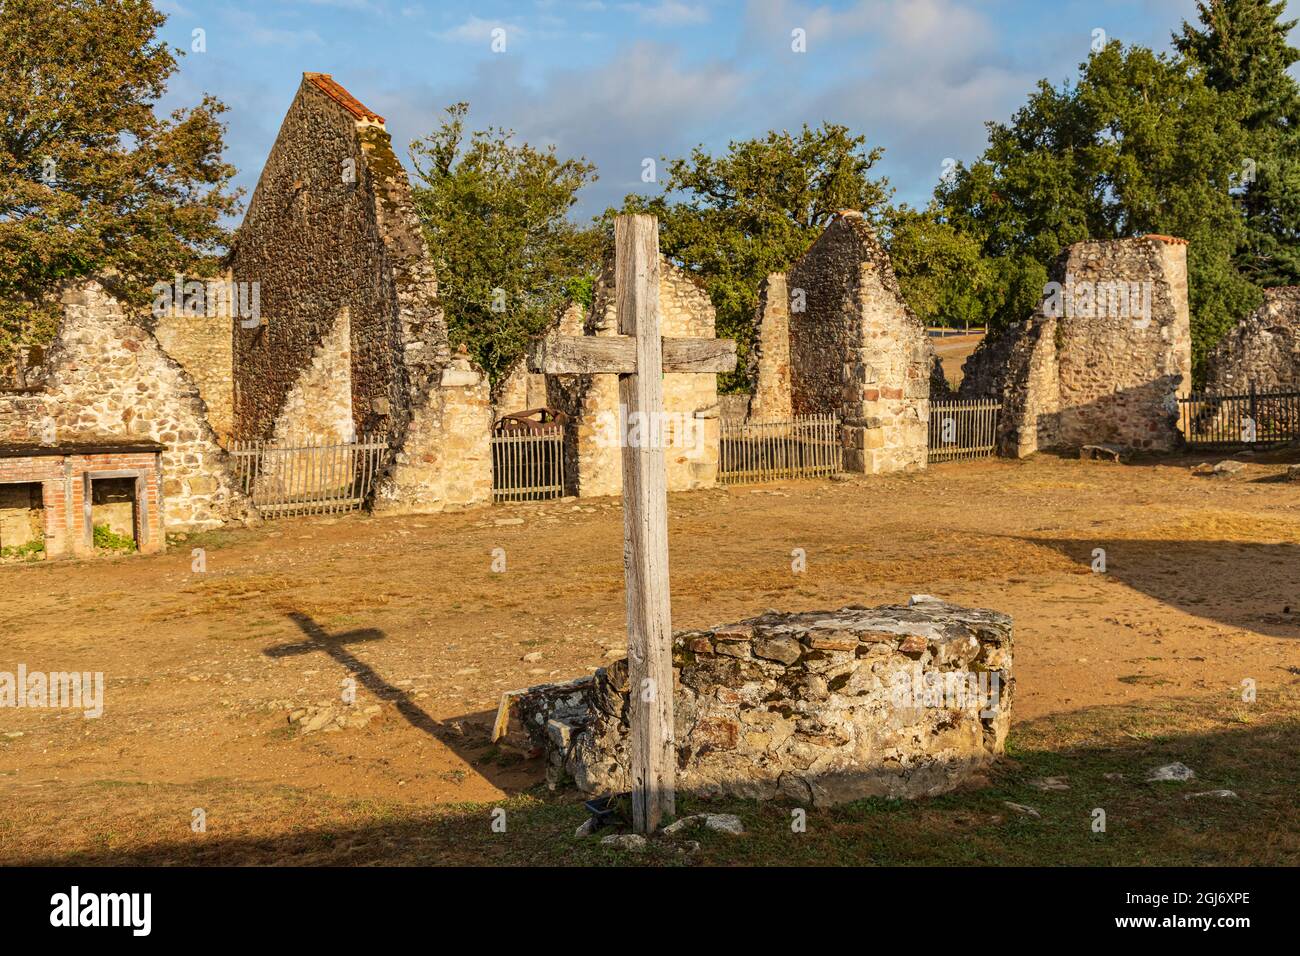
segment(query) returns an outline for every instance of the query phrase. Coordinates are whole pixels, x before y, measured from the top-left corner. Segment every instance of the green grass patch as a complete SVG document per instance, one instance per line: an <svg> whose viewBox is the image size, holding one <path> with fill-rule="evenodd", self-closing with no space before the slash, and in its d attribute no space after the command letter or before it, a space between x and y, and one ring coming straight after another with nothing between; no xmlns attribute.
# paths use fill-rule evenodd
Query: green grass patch
<svg viewBox="0 0 1300 956"><path fill-rule="evenodd" d="M35 539L20 545L10 546L0 548L0 558L7 558L27 560L34 560L44 555L45 547L43 539Z"/></svg>
<svg viewBox="0 0 1300 956"><path fill-rule="evenodd" d="M93 527L93 541L95 548L105 550L128 553L136 551L136 544L132 536L119 534L106 525L98 525Z"/></svg>

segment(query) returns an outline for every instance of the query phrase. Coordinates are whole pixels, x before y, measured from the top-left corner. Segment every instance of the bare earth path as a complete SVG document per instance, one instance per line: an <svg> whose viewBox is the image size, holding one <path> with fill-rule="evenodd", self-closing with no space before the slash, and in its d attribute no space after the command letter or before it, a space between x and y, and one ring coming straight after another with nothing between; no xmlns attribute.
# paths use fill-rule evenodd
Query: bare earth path
<svg viewBox="0 0 1300 956"><path fill-rule="evenodd" d="M502 690L585 674L623 645L622 526L617 500L597 499L403 518L305 519L192 538L161 556L0 566L0 670L103 671L107 681L104 716L94 721L66 711L0 708L0 863L185 838L195 806L241 838L291 831L318 803L342 800L425 807L497 800L538 782L536 762L510 760L485 744L487 726ZM920 474L823 483L799 482L670 496L674 626L691 627L736 620L772 607L790 610L901 602L917 591L1010 613L1016 626L1017 724L1112 705L1195 699L1233 700L1248 677L1263 698L1300 685L1300 485L1275 481L1282 465L1254 463L1231 481L1192 477L1187 462L1123 466L1042 457L1028 462L990 461L940 466ZM357 708L381 707L365 727L301 735L286 718L297 707L336 703L347 674L358 674ZM206 549L207 573L191 572L192 547ZM794 548L807 551L807 572L791 573ZM1106 574L1090 569L1096 548L1105 549ZM506 552L505 573L491 570L496 548Z"/></svg>

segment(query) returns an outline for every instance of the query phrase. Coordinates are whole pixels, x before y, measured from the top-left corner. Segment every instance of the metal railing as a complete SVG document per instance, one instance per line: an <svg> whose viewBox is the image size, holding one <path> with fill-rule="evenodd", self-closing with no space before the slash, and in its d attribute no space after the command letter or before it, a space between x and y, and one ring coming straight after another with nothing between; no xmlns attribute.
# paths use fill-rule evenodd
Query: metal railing
<svg viewBox="0 0 1300 956"><path fill-rule="evenodd" d="M1191 446L1207 446L1266 445L1300 440L1300 390L1257 391L1252 385L1249 392L1237 394L1194 393L1178 399L1180 428L1187 444Z"/></svg>
<svg viewBox="0 0 1300 956"><path fill-rule="evenodd" d="M351 442L320 444L298 441L276 444L266 440L233 440L230 450L238 483L262 517L282 517L345 512L361 508L368 499L389 444L384 436L371 436Z"/></svg>
<svg viewBox="0 0 1300 956"><path fill-rule="evenodd" d="M720 424L720 456L718 480L723 483L747 483L806 477L823 477L842 471L842 448L838 416L833 415L798 416L788 421L766 423L723 420Z"/></svg>
<svg viewBox="0 0 1300 956"><path fill-rule="evenodd" d="M494 430L492 438L493 502L534 501L558 498L564 496L564 453L563 426L559 424L546 424L527 429L504 427L499 424Z"/></svg>
<svg viewBox="0 0 1300 956"><path fill-rule="evenodd" d="M931 403L928 438L928 462L935 462L978 458L993 456L996 448L998 418L1001 406L999 402L992 400L957 400Z"/></svg>

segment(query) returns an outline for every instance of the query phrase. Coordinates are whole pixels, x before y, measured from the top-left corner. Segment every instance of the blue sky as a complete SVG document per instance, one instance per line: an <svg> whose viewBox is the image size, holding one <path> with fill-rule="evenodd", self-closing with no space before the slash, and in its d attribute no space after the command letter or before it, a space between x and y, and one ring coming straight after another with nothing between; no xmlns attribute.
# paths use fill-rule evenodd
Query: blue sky
<svg viewBox="0 0 1300 956"><path fill-rule="evenodd" d="M575 217L583 220L634 191L657 191L640 180L643 158L681 155L697 144L720 150L730 140L827 120L843 123L886 150L879 170L888 177L899 199L924 205L948 158L970 160L985 143L984 121L1009 117L1041 77L1056 83L1075 75L1099 28L1110 38L1168 49L1171 31L1194 12L1194 0L842 0L822 3L785 0L538 0L423 3L412 0L155 0L169 18L163 39L189 52L194 29L204 30L207 51L186 53L163 106L194 104L207 91L229 105L228 159L240 169L238 183L250 193L304 70L331 73L360 100L386 118L401 157L410 141L435 129L448 103L469 101L471 127L504 126L533 144L554 144L562 155L584 155L599 166L600 180L583 192ZM795 28L806 33L806 53L790 49ZM505 52L493 52L493 29L504 30Z"/></svg>

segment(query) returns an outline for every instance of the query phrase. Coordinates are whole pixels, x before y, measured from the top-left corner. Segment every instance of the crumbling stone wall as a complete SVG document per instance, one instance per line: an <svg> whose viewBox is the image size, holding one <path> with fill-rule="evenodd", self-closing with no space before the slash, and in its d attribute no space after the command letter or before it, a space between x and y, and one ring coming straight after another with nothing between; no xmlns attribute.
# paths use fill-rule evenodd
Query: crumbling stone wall
<svg viewBox="0 0 1300 956"><path fill-rule="evenodd" d="M1240 321L1214 348L1206 361L1206 391L1239 395L1248 392L1252 382L1258 390L1300 389L1300 285L1264 289L1264 301L1257 310Z"/></svg>
<svg viewBox="0 0 1300 956"><path fill-rule="evenodd" d="M961 397L994 397L1004 403L999 424L999 445L1001 453L1022 456L1046 448L1077 448L1086 444L1111 444L1139 450L1170 450L1180 444L1176 399L1191 389L1191 347L1185 241L1161 235L1131 239L1073 244L1064 251L1051 270L1052 281L1032 319L1012 325L987 337L965 363Z"/></svg>
<svg viewBox="0 0 1300 956"><path fill-rule="evenodd" d="M616 495L622 492L622 450L616 440L611 442L611 423L617 425L619 413L618 375L611 374L548 376L548 404L570 416L565 435L566 479L570 492L582 496ZM696 373L665 373L663 381L664 412L691 419L693 434L685 447L667 447L665 455L669 491L714 487L717 477L720 435L716 375ZM677 337L713 338L715 334L715 312L707 292L686 273L661 256L659 294L662 335ZM596 282L592 309L577 328L581 312L567 311L557 331L561 334L617 335L618 324L611 259Z"/></svg>
<svg viewBox="0 0 1300 956"><path fill-rule="evenodd" d="M859 212L842 211L786 275L792 304L789 317L790 336L791 408L794 415L838 413L842 416L845 471L876 473L926 467L929 388L933 352L922 325L903 300L888 256Z"/></svg>
<svg viewBox="0 0 1300 956"><path fill-rule="evenodd" d="M231 437L233 428L233 319L227 309L218 315L187 314L184 308L174 308L157 317L153 332L162 348L180 364L195 383L206 406L208 422L222 442Z"/></svg>
<svg viewBox="0 0 1300 956"><path fill-rule="evenodd" d="M440 373L438 384L415 410L401 446L397 449L393 466L377 488L374 510L392 513L422 513L457 509L482 504L492 499L491 425L493 420L487 376L471 362L463 347Z"/></svg>
<svg viewBox="0 0 1300 956"><path fill-rule="evenodd" d="M118 443L131 440L161 443L163 516L166 529L175 531L208 529L248 516L248 504L233 484L226 453L206 419L204 403L194 382L148 330L126 315L121 305L95 280L70 288L63 296L64 317L55 340L46 353L41 390L0 394L0 444Z"/></svg>
<svg viewBox="0 0 1300 956"><path fill-rule="evenodd" d="M1020 458L1057 445L1060 402L1060 380L1057 362L1056 319L1037 315L1032 319L991 333L965 362L959 398L987 398L1000 401L1002 406L998 419L997 446L1000 454Z"/></svg>
<svg viewBox="0 0 1300 956"><path fill-rule="evenodd" d="M803 805L825 806L875 796L912 798L943 793L976 775L1004 751L1014 686L1011 619L1002 613L954 606L927 596L915 596L909 605L796 613L769 612L737 624L677 633L673 638L675 735L679 791L762 799L784 798ZM551 780L569 776L582 791L609 794L630 790L627 661L619 661L584 681L531 689L517 696L519 725L548 755Z"/></svg>
<svg viewBox="0 0 1300 956"><path fill-rule="evenodd" d="M757 422L781 422L791 420L792 413L790 335L790 303L787 280L784 273L774 273L767 277L760 288L757 309L755 345L751 353L751 377L754 383L754 390L749 402L748 419Z"/></svg>
<svg viewBox="0 0 1300 956"><path fill-rule="evenodd" d="M268 437L298 424L279 425L283 416L318 416L311 401L296 400L317 362L334 368L349 391L353 431L358 434L387 434L393 449L375 505L400 510L436 510L453 503L442 495L486 488L483 503L491 499L490 433L466 435L456 430L477 419L487 401L485 376L454 369L432 261L425 249L408 182L380 116L367 109L326 74L307 73L279 132L232 251L230 265L235 282L260 282L261 326L236 326L234 353L234 430L237 437ZM345 313L348 321L346 377L339 359L343 350L328 341ZM447 476L437 471L446 468L474 471L470 476ZM330 395L330 418L339 405Z"/></svg>

